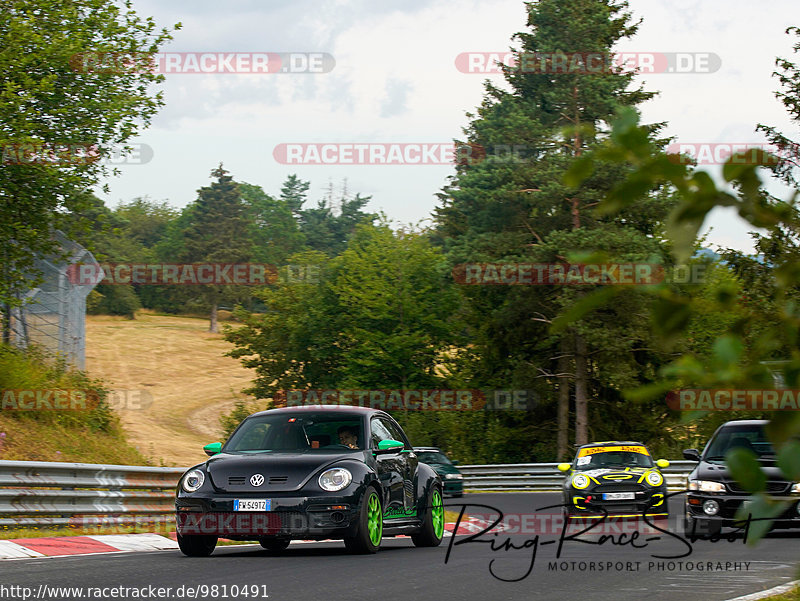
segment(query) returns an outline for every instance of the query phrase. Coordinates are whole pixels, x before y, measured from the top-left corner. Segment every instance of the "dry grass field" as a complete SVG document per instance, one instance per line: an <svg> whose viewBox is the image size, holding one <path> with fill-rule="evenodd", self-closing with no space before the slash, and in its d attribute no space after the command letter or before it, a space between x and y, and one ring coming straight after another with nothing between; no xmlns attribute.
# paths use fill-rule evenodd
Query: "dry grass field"
<svg viewBox="0 0 800 601"><path fill-rule="evenodd" d="M189 466L205 460L202 445L220 440L219 416L230 411L237 400L254 401L240 392L252 380L252 372L242 367L238 360L223 355L233 347L218 334L208 333L208 320L188 317L159 316L140 312L135 320L106 316L87 316L86 369L91 376L103 379L116 391L112 397L129 441L155 465ZM150 396L153 403L144 407Z"/></svg>

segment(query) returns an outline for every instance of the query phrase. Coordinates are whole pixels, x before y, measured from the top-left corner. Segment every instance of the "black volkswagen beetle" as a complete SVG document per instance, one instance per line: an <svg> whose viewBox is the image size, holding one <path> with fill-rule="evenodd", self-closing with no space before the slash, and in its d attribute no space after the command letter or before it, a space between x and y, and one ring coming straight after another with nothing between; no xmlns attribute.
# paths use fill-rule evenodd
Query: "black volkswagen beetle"
<svg viewBox="0 0 800 601"><path fill-rule="evenodd" d="M667 484L659 468L669 467L669 462L662 459L654 462L645 446L639 442L621 441L608 441L588 444L579 447L572 464L564 463L558 465L558 469L568 473L563 485L564 505L567 516L578 516L582 518L602 518L608 515L623 517L638 517L642 515L664 517L668 516L667 496Z"/></svg>
<svg viewBox="0 0 800 601"><path fill-rule="evenodd" d="M274 409L253 414L243 421L224 445L215 442L204 449L212 458L188 470L179 481L176 500L177 541L183 554L191 556L210 556L220 536L235 540L254 540L270 551L284 550L292 539L342 539L350 552L373 553L379 549L382 537L408 534L416 546L439 546L445 529L441 479L433 469L419 461L402 429L391 416L380 410L355 407L320 406Z"/></svg>

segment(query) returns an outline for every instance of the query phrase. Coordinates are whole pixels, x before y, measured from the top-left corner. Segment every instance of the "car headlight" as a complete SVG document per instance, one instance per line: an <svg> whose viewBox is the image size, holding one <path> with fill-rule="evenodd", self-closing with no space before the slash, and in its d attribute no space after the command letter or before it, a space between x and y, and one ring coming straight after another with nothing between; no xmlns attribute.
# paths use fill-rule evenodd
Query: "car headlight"
<svg viewBox="0 0 800 601"><path fill-rule="evenodd" d="M462 474L458 474L450 473L451 474L446 474L444 477L447 479L459 479L459 480L463 479L463 475Z"/></svg>
<svg viewBox="0 0 800 601"><path fill-rule="evenodd" d="M347 487L352 481L352 475L350 471L344 468L333 468L327 470L320 475L318 481L320 487L324 490L332 492L341 490Z"/></svg>
<svg viewBox="0 0 800 601"><path fill-rule="evenodd" d="M720 482L696 480L693 480L688 482L688 488L690 491L711 492L725 492L725 486Z"/></svg>
<svg viewBox="0 0 800 601"><path fill-rule="evenodd" d="M587 488L590 482L588 477L582 474L576 474L572 479L572 485L574 488L581 489Z"/></svg>
<svg viewBox="0 0 800 601"><path fill-rule="evenodd" d="M800 493L800 482L799 482L792 484L791 491L793 493Z"/></svg>
<svg viewBox="0 0 800 601"><path fill-rule="evenodd" d="M646 476L646 480L648 484L654 487L660 486L663 482L663 476L659 472L655 471L649 471Z"/></svg>
<svg viewBox="0 0 800 601"><path fill-rule="evenodd" d="M194 492L200 488L203 484L205 479L204 471L194 469L188 472L182 479L182 487L185 492Z"/></svg>

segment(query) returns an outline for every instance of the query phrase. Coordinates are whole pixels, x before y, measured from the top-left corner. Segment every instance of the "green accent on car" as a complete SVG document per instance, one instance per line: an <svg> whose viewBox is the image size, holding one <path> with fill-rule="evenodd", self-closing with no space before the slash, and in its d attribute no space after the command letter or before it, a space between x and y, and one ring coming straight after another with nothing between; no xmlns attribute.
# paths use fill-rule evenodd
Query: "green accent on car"
<svg viewBox="0 0 800 601"><path fill-rule="evenodd" d="M383 518L386 519L398 517L415 517L417 513L416 509L412 508L406 510L398 508L389 508L383 513Z"/></svg>
<svg viewBox="0 0 800 601"><path fill-rule="evenodd" d="M221 442L213 442L215 443L210 443L204 446L203 449L207 455L211 456L217 454L221 452L222 444Z"/></svg>
<svg viewBox="0 0 800 601"><path fill-rule="evenodd" d="M367 501L369 538L373 545L379 545L382 535L382 520L380 504L377 494L373 491L371 492Z"/></svg>
<svg viewBox="0 0 800 601"><path fill-rule="evenodd" d="M443 537L444 525L444 511L441 494L439 490L435 489L431 497L432 503L431 511L432 523L435 535L439 538Z"/></svg>
<svg viewBox="0 0 800 601"><path fill-rule="evenodd" d="M396 440L387 439L379 442L378 447L379 450L393 450L397 449L400 450L404 449L405 445L404 443Z"/></svg>

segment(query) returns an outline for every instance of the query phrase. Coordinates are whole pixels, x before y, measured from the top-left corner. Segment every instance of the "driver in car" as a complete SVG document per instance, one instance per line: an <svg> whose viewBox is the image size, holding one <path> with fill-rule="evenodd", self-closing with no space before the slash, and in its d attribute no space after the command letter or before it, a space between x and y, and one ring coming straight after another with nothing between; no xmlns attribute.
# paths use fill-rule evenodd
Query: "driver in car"
<svg viewBox="0 0 800 601"><path fill-rule="evenodd" d="M341 426L337 431L340 443L350 449L358 449L357 433L356 433L355 429L349 426Z"/></svg>

